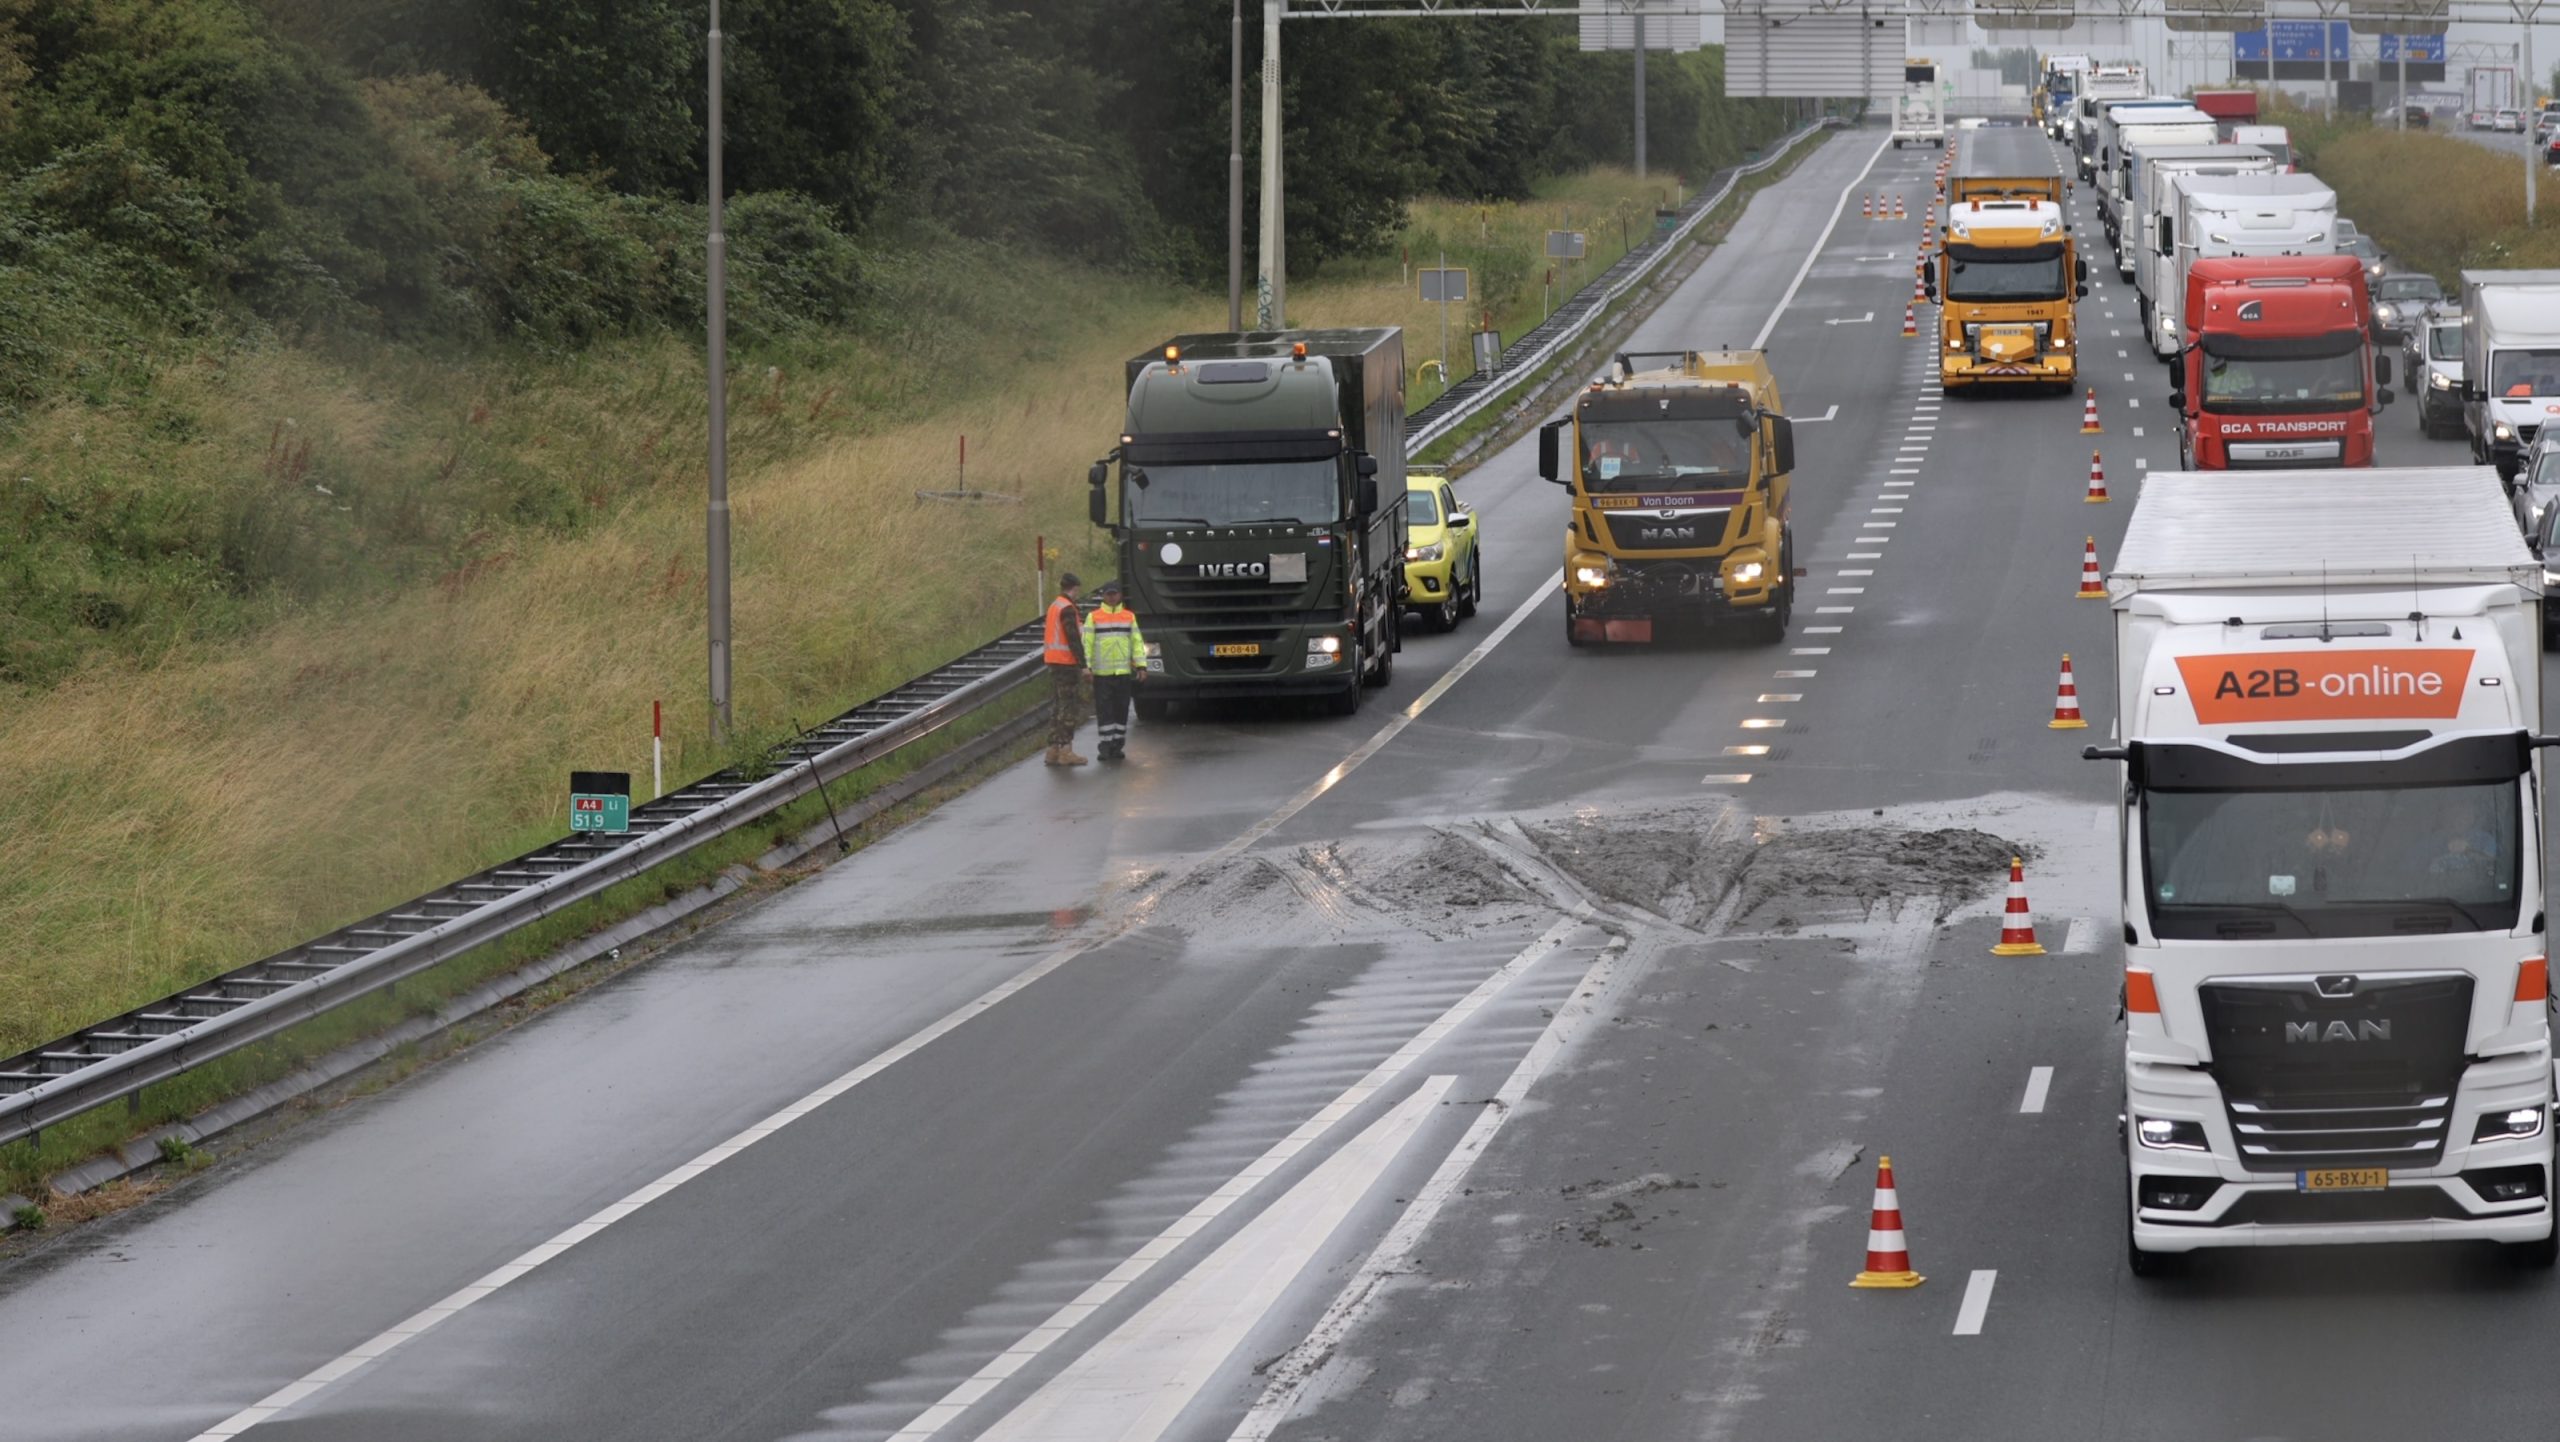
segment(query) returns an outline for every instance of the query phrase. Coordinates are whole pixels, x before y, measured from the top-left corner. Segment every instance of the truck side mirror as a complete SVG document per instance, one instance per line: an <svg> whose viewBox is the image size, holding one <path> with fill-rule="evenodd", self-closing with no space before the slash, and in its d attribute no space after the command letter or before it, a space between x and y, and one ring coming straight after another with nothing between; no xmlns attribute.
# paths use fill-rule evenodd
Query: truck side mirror
<svg viewBox="0 0 2560 1442"><path fill-rule="evenodd" d="M1356 463L1357 474L1362 478L1374 477L1379 471L1378 461L1374 454L1362 453L1358 456Z"/></svg>
<svg viewBox="0 0 2560 1442"><path fill-rule="evenodd" d="M2187 404L2187 395L2183 389L2172 389L2169 394L2168 399L2169 406L2174 410L2184 411Z"/></svg>
<svg viewBox="0 0 2560 1442"><path fill-rule="evenodd" d="M1088 470L1089 496L1089 512L1091 523L1097 527L1109 526L1108 513L1107 484L1109 471L1107 461L1096 461Z"/></svg>
<svg viewBox="0 0 2560 1442"><path fill-rule="evenodd" d="M1790 475L1795 468L1795 452L1792 420L1780 415L1771 419L1771 436L1773 474Z"/></svg>
<svg viewBox="0 0 2560 1442"><path fill-rule="evenodd" d="M2075 298L2087 298L2090 293L2090 288L2085 284L2080 284L2075 287Z"/></svg>
<svg viewBox="0 0 2560 1442"><path fill-rule="evenodd" d="M1375 514L1379 504L1378 483L1373 476L1365 476L1360 479L1357 497L1357 514L1364 519Z"/></svg>
<svg viewBox="0 0 2560 1442"><path fill-rule="evenodd" d="M2377 412L2383 407L2390 405L2394 398L2394 393L2385 385L2377 385L2375 408Z"/></svg>
<svg viewBox="0 0 2560 1442"><path fill-rule="evenodd" d="M2088 278L2088 267L2084 258L2075 258L2075 282L2085 283Z"/></svg>
<svg viewBox="0 0 2560 1442"><path fill-rule="evenodd" d="M1551 482L1562 484L1560 457L1560 432L1569 424L1569 420L1557 420L1543 425L1539 431L1539 451L1538 468L1541 478Z"/></svg>
<svg viewBox="0 0 2560 1442"><path fill-rule="evenodd" d="M2173 253L2175 248L2174 237L2174 218L2166 216L2160 218L2157 250L2163 254Z"/></svg>
<svg viewBox="0 0 2560 1442"><path fill-rule="evenodd" d="M2387 387L2392 383L2393 369L2391 357L2387 354L2377 354L2375 361L2375 378L2378 385Z"/></svg>

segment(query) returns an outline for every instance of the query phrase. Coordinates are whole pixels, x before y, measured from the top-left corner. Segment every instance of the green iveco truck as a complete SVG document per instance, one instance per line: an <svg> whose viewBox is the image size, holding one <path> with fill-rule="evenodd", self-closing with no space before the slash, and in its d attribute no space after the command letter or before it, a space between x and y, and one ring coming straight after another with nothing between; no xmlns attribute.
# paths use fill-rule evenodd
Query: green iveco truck
<svg viewBox="0 0 2560 1442"><path fill-rule="evenodd" d="M1176 701L1304 695L1325 697L1338 715L1357 711L1364 685L1385 685L1398 647L1406 534L1402 332L1390 328L1186 335L1129 361L1126 422L1118 449L1090 469L1092 519L1114 535L1120 578L1153 646L1139 713L1153 720Z"/></svg>

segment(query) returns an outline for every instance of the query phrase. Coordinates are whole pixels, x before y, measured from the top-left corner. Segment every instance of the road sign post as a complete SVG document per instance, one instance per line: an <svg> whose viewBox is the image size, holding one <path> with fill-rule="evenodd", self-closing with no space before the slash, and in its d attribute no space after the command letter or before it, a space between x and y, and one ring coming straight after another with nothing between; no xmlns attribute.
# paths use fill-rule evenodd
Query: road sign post
<svg viewBox="0 0 2560 1442"><path fill-rule="evenodd" d="M1448 359L1448 322L1449 304L1468 300L1467 269L1446 267L1444 250L1441 255L1442 264L1436 268L1426 268L1420 271L1420 299L1426 302L1439 302L1442 312L1440 357L1443 388L1449 384Z"/></svg>
<svg viewBox="0 0 2560 1442"><path fill-rule="evenodd" d="M629 831L631 777L629 773L573 771L571 779L571 833L598 833L619 834Z"/></svg>

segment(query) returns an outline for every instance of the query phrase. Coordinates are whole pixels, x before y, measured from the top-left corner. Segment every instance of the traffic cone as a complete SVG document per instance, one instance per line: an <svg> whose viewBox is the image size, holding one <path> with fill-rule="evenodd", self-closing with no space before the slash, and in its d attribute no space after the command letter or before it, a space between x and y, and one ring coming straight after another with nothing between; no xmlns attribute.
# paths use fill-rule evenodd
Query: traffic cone
<svg viewBox="0 0 2560 1442"><path fill-rule="evenodd" d="M2069 654L2063 653L2052 719L2048 723L2050 729L2086 729L2087 723L2080 711L2073 671ZM2011 911L2023 914L2023 901L2013 894Z"/></svg>
<svg viewBox="0 0 2560 1442"><path fill-rule="evenodd" d="M1916 305L1926 299L1926 292L1923 280L1924 267L1915 265L1914 287L1912 303Z"/></svg>
<svg viewBox="0 0 2560 1442"><path fill-rule="evenodd" d="M2107 595L2103 581L2097 549L2092 535L2087 539L2082 568L2082 574L2077 597L2084 598L2106 599Z"/></svg>
<svg viewBox="0 0 2560 1442"><path fill-rule="evenodd" d="M2093 451L2087 490L2083 500L2088 503L2104 503L2110 499L2105 482L2100 454Z"/></svg>
<svg viewBox="0 0 2560 1442"><path fill-rule="evenodd" d="M1926 1279L1912 1270L1889 1156L1880 1158L1872 1208L1865 1267L1850 1284L1855 1289L1906 1289L1918 1286Z"/></svg>
<svg viewBox="0 0 2560 1442"><path fill-rule="evenodd" d="M2003 956L2044 955L2046 951L2036 940L2024 888L2022 858L2013 857L2000 941L1992 949L1992 954Z"/></svg>
<svg viewBox="0 0 2560 1442"><path fill-rule="evenodd" d="M1897 220L1907 219L1902 196L1898 191L1894 198L1893 218Z"/></svg>
<svg viewBox="0 0 2560 1442"><path fill-rule="evenodd" d="M1873 220L1875 215L1872 196L1862 195L1862 218Z"/></svg>
<svg viewBox="0 0 2560 1442"><path fill-rule="evenodd" d="M1907 304L1902 333L1906 337L1915 337L1918 333L1916 322L1916 309L1914 305Z"/></svg>
<svg viewBox="0 0 2560 1442"><path fill-rule="evenodd" d="M2085 434L2100 434L2102 430L2099 414L2094 396L2094 388L2087 389L2081 432Z"/></svg>

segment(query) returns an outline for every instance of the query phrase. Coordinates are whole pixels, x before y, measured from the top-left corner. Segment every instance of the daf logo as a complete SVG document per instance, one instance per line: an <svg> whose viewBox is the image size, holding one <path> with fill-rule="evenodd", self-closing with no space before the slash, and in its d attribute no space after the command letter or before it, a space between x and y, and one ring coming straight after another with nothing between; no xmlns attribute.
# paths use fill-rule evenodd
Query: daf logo
<svg viewBox="0 0 2560 1442"><path fill-rule="evenodd" d="M2285 1024L2285 1039L2287 1043L2308 1042L2313 1043L2377 1041L2388 1042L2391 1038L2391 1022L2386 1019L2366 1019L2351 1023L2345 1020L2332 1020L2328 1022L2289 1022Z"/></svg>
<svg viewBox="0 0 2560 1442"><path fill-rule="evenodd" d="M2262 301L2253 300L2242 303L2236 310L2237 319L2245 321L2256 321L2262 318Z"/></svg>
<svg viewBox="0 0 2560 1442"><path fill-rule="evenodd" d="M2315 978L2315 985L2320 995L2326 998L2345 998L2355 994L2358 977L2346 974L2321 975Z"/></svg>

